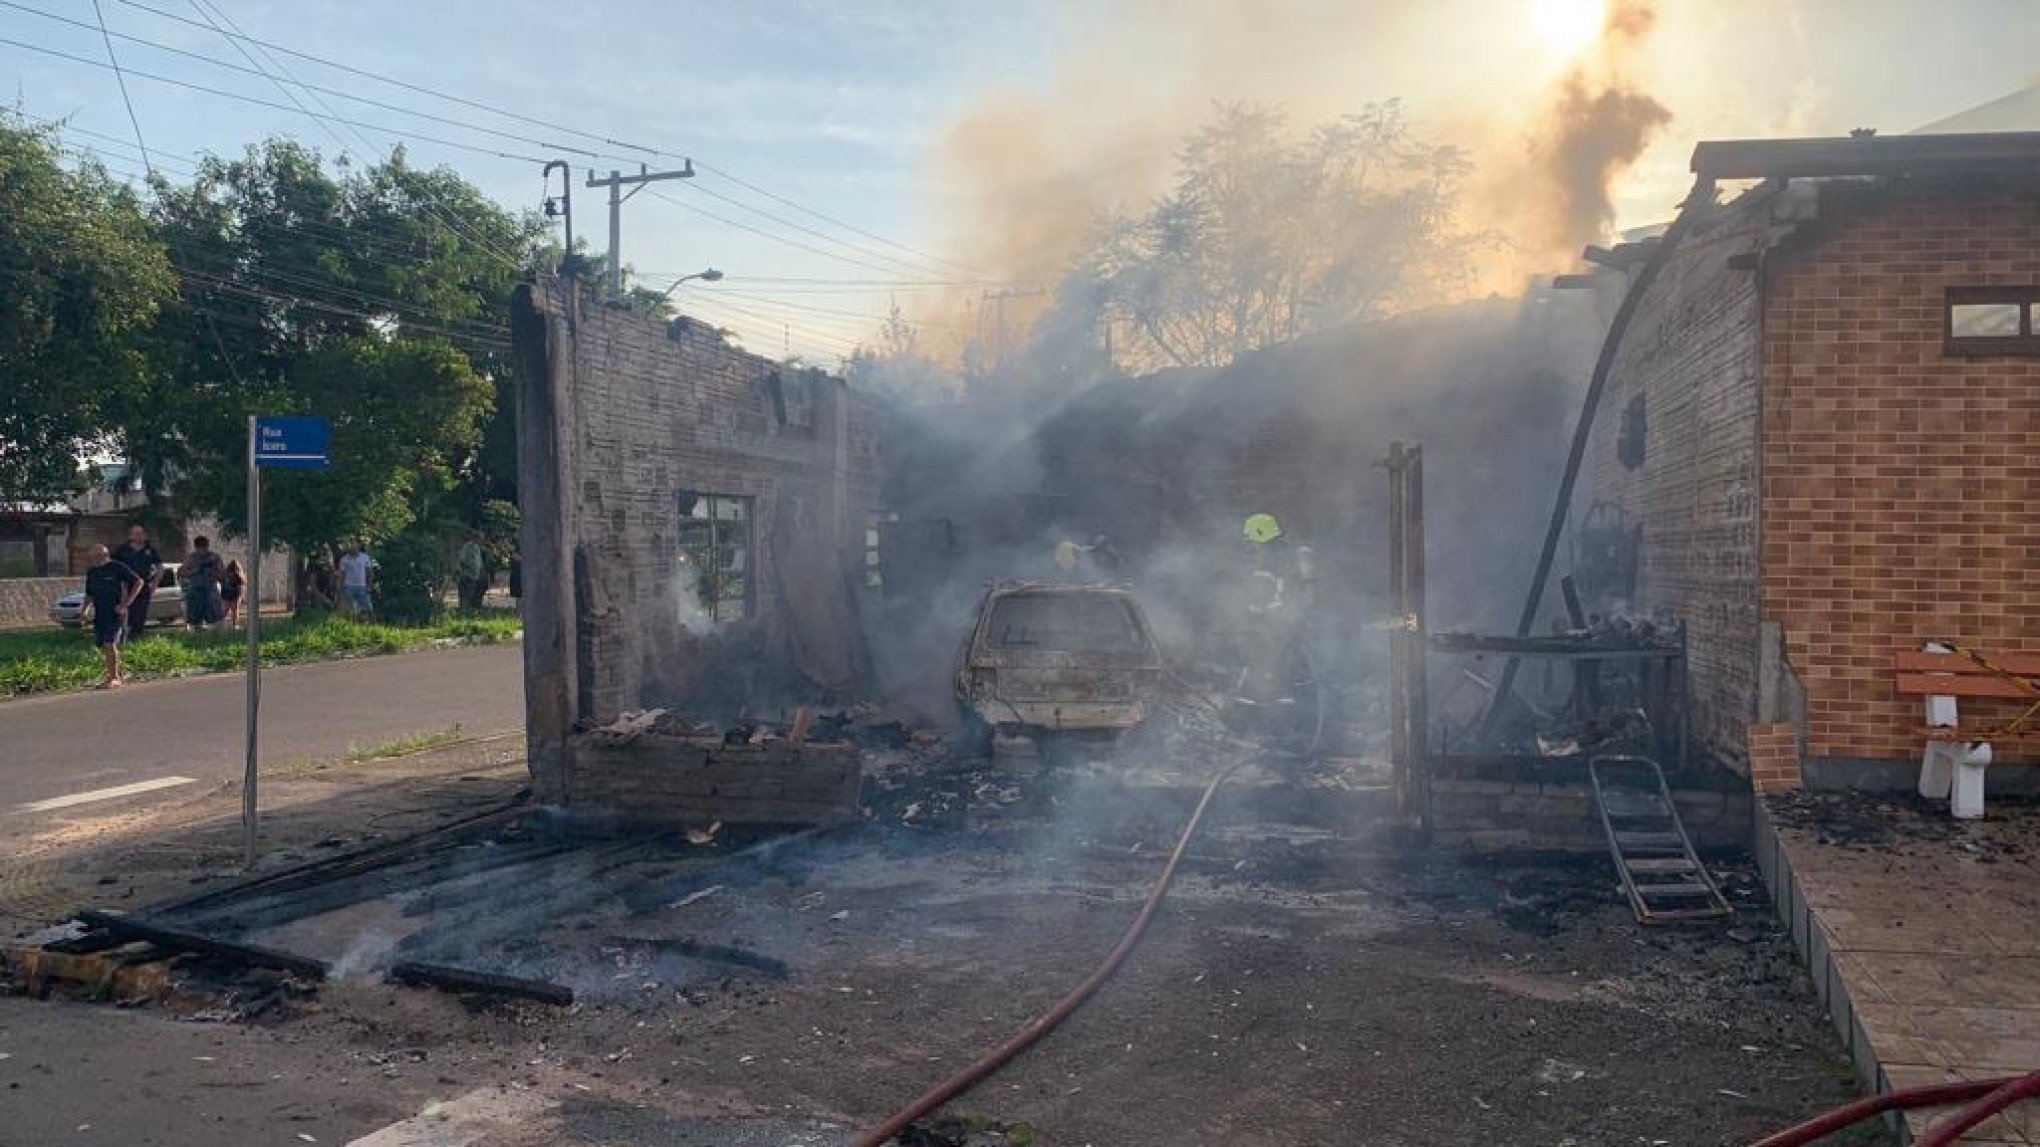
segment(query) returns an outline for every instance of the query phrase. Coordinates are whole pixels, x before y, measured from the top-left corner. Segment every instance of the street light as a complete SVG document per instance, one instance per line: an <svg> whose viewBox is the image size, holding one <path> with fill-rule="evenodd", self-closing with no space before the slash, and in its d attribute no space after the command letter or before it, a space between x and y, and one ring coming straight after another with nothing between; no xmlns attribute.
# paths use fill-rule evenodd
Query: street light
<svg viewBox="0 0 2040 1147"><path fill-rule="evenodd" d="M720 280L724 277L722 272L714 268L708 268L700 272L682 276L669 286L660 296L662 301L669 299L679 286L691 280L698 280L710 282L715 282Z"/></svg>

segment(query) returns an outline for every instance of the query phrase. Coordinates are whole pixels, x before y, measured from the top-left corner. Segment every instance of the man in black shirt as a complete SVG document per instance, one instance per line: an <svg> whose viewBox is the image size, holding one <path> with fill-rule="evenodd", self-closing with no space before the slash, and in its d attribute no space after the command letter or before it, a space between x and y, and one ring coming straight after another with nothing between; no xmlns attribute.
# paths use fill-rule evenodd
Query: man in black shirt
<svg viewBox="0 0 2040 1147"><path fill-rule="evenodd" d="M149 620L153 591L163 565L162 558L149 539L146 528L138 523L129 526L127 540L112 553L112 559L134 573L142 587L126 615L127 639L132 640L140 637Z"/></svg>
<svg viewBox="0 0 2040 1147"><path fill-rule="evenodd" d="M116 688L122 684L120 645L126 630L126 621L143 584L133 570L123 563L113 560L104 545L95 545L91 552L92 564L85 577L86 612L90 615L95 643L102 652L105 674L99 688Z"/></svg>

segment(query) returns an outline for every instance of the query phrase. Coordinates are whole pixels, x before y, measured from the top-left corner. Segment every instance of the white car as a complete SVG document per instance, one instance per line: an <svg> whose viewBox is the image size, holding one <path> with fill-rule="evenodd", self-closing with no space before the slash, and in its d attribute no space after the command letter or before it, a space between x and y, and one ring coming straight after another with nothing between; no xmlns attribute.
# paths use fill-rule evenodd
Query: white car
<svg viewBox="0 0 2040 1147"><path fill-rule="evenodd" d="M147 623L152 624L177 624L183 621L181 590L177 582L175 567L166 565L160 572L150 605ZM83 623L82 618L85 605L85 595L81 590L69 593L57 599L50 608L49 615L58 625L69 628L79 628Z"/></svg>

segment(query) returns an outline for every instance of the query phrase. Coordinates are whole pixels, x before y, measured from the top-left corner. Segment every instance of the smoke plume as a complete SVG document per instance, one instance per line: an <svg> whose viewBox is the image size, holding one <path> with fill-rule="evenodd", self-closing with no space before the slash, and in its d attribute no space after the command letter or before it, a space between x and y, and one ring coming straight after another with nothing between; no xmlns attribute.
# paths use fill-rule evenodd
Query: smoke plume
<svg viewBox="0 0 2040 1147"><path fill-rule="evenodd" d="M1539 115L1526 161L1530 193L1524 194L1525 180L1509 170L1513 165L1500 165L1512 210L1521 213L1512 239L1528 261L1542 260L1546 267L1568 264L1584 244L1608 238L1615 222L1614 186L1642 154L1658 130L1670 122L1671 112L1638 85L1639 60L1656 23L1656 12L1648 0L1614 0L1596 45L1569 66L1553 87Z"/></svg>
<svg viewBox="0 0 2040 1147"><path fill-rule="evenodd" d="M1269 0L1248 6L1228 0L1123 0L1107 7L1084 7L1085 32L1043 85L991 92L960 112L938 145L930 170L930 204L945 221L954 258L1004 281L1053 287L1107 214L1142 209L1169 186L1183 141L1225 104L1257 104L1280 109L1299 129L1324 124L1380 101L1401 98L1423 135L1464 148L1475 166L1460 224L1498 238L1474 269L1472 294L1520 293L1526 275L1571 268L1582 244L1606 238L1614 220L1614 190L1671 115L1645 88L1646 56L1657 17L1651 0L1611 0L1599 36L1556 72L1531 66L1535 42L1515 5L1489 4L1476 19L1463 3L1420 6L1388 0ZM973 289L916 311L932 332L961 330L984 347L995 342L993 309ZM1051 298L1006 299L1004 341L1017 343ZM1523 64L1497 64L1470 83L1453 51L1477 37L1491 53ZM928 349L953 360L938 332Z"/></svg>

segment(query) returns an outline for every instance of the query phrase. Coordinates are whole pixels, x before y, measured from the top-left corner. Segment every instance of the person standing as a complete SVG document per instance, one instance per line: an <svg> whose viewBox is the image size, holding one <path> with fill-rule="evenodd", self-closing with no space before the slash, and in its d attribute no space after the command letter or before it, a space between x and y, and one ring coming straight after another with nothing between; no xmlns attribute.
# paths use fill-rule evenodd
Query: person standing
<svg viewBox="0 0 2040 1147"><path fill-rule="evenodd" d="M199 536L193 539L193 550L179 567L179 579L187 624L190 629L201 630L220 621L224 614L220 585L226 564L210 546L209 537Z"/></svg>
<svg viewBox="0 0 2040 1147"><path fill-rule="evenodd" d="M247 585L247 579L239 561L235 559L228 562L220 580L220 592L225 615L225 623L230 627L239 626L241 602ZM253 608L259 608L259 601Z"/></svg>
<svg viewBox="0 0 2040 1147"><path fill-rule="evenodd" d="M104 544L95 544L90 551L91 565L85 577L85 612L90 617L95 645L101 650L104 666L104 676L98 687L104 689L118 688L123 682L120 647L128 629L128 616L145 583L127 564L114 560Z"/></svg>
<svg viewBox="0 0 2040 1147"><path fill-rule="evenodd" d="M351 611L359 618L372 619L374 614L373 599L373 571L378 567L359 540L352 542L340 560L343 593Z"/></svg>
<svg viewBox="0 0 2040 1147"><path fill-rule="evenodd" d="M126 540L110 556L139 578L140 591L126 612L126 637L131 641L141 637L149 620L154 588L164 566L161 556L149 538L146 526L135 522L128 527Z"/></svg>
<svg viewBox="0 0 2040 1147"><path fill-rule="evenodd" d="M473 535L469 535L458 550L456 558L456 568L459 602L462 609L475 610L481 608L488 584L482 547Z"/></svg>

